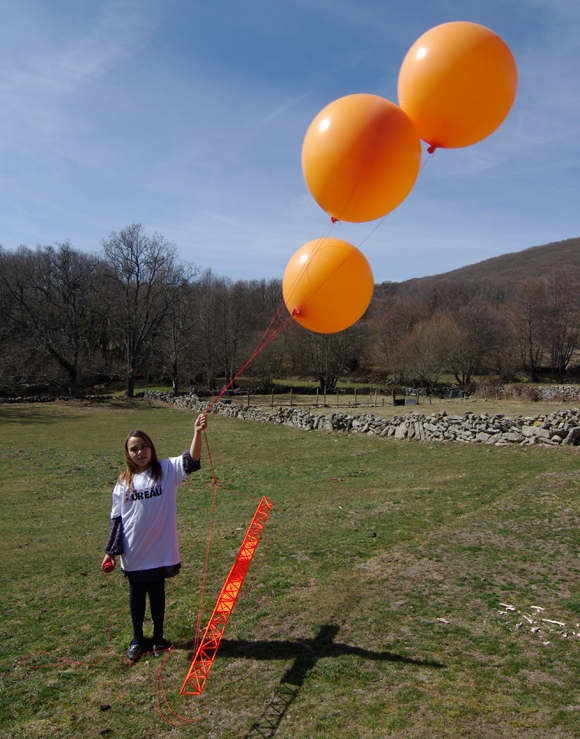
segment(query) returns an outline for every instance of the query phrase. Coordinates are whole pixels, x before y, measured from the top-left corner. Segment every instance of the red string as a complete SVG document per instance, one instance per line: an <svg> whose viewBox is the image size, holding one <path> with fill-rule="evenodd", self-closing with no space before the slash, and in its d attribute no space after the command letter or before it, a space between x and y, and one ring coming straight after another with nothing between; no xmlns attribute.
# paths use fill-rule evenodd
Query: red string
<svg viewBox="0 0 580 739"><path fill-rule="evenodd" d="M249 359L236 374L232 379L221 391L211 404L207 407L206 412L210 410L227 391L233 385L235 381L243 372L258 354L276 338L293 319L293 316L289 316L280 326L276 327L276 324L279 319L279 315L285 304L281 304L266 331L262 337L258 345ZM270 331L269 335L266 334Z"/></svg>
<svg viewBox="0 0 580 739"><path fill-rule="evenodd" d="M251 356L231 380L220 392L207 409L208 412L231 387L249 365L256 357L262 351L279 335L293 319L293 315L291 315L279 325L278 325L286 303L282 302L276 311L268 326L259 341ZM291 286L289 292L289 296L291 296L298 283L308 268L318 250L319 250L324 239L338 220L331 218L331 222L327 227L315 246L303 268L296 277L294 282Z"/></svg>
<svg viewBox="0 0 580 739"><path fill-rule="evenodd" d="M212 474L212 483L214 490L206 550L205 562L203 570L201 590L196 625L194 644L194 651L196 651L201 634L201 625L203 614L203 602L205 591L207 577L210 549L212 536L215 507L218 487L238 494L249 499L256 500L257 498L237 491L233 491L220 484L217 478L207 436L204 430L205 443Z"/></svg>
<svg viewBox="0 0 580 739"><path fill-rule="evenodd" d="M208 412L232 386L238 378L261 351L267 347L284 329L293 319L293 315L290 315L282 324L278 325L285 306L284 302L279 306L251 356L226 386L225 385L212 403L207 407ZM306 262L295 278L288 291L288 297L291 297L298 284L305 274L317 253L319 251L324 240L331 232L338 219L331 217L330 222L323 233L319 238L314 248L311 252ZM361 245L374 233L385 220L386 215L374 228L363 241ZM326 281L333 275L329 275ZM321 284L317 290L323 286Z"/></svg>
<svg viewBox="0 0 580 739"><path fill-rule="evenodd" d="M201 591L197 617L193 652L196 653L201 639L201 626L203 614L203 603L205 592L212 535L217 489L219 487L225 490L229 490L250 499L256 500L257 497L234 491L220 484L217 478L207 435L204 430L205 444L212 474L212 483L214 490L204 567L203 571ZM174 711L169 703L162 679L162 670L172 649L170 649L157 671L156 686L158 710L162 718L170 724L174 726L197 722L205 715L209 701L209 695L202 715L196 718L184 717ZM248 593L261 567L265 554L265 548L260 563L252 581L242 595ZM169 711L178 721L174 721L165 714L162 705L162 699ZM190 703L188 703L188 713L190 708Z"/></svg>
<svg viewBox="0 0 580 739"><path fill-rule="evenodd" d="M179 726L188 723L194 723L202 719L207 711L209 700L209 695L202 713L198 718L189 718L189 712L191 705L188 700L188 717L183 717L176 713L171 707L167 698L166 692L163 684L161 675L162 669L169 656L169 653L174 649L170 649L157 670L156 681L156 689L158 710L163 719L173 726ZM173 721L165 715L162 708L160 694L163 698L163 701L171 714L178 719L178 723Z"/></svg>
<svg viewBox="0 0 580 739"><path fill-rule="evenodd" d="M230 489L220 483L217 478L207 436L204 430L204 435L207 453L210 464L212 475L212 483L214 490L206 551L205 562L203 572L199 607L198 608L194 645L194 653L197 649L201 634L201 626L203 614L203 602L207 577L211 540L212 536L214 513L218 487L224 490L235 493L243 497L253 500L258 500L257 496L253 496Z"/></svg>
<svg viewBox="0 0 580 739"><path fill-rule="evenodd" d="M203 608L203 601L207 576L210 549L217 492L217 481L214 468L209 449L209 445L205 431L204 432L205 442L212 471L214 491L213 496L208 535L205 560L203 572L199 606L198 611L194 643L194 651L196 651L200 637L201 631L201 623Z"/></svg>
<svg viewBox="0 0 580 739"><path fill-rule="evenodd" d="M361 247L375 232L384 222L389 214L386 214L375 226L360 243L358 247L360 249Z"/></svg>

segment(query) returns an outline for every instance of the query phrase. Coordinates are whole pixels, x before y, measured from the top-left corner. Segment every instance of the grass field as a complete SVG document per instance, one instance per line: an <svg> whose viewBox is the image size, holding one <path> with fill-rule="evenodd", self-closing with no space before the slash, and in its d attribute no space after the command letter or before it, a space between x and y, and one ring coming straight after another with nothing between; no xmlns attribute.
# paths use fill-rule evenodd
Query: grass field
<svg viewBox="0 0 580 739"><path fill-rule="evenodd" d="M156 685L159 660L145 657L130 666L124 656L131 635L126 583L117 570L107 578L99 569L107 533L111 488L122 464L122 446L126 433L137 426L150 431L163 457L187 448L195 417L186 411L121 399L98 405L63 403L0 407L1 518L0 545L4 577L0 594L0 737L198 737L221 739L358 739L458 737L544 739L580 737L580 577L577 475L580 449L420 443L316 432L210 417L208 438L218 478L228 489L218 490L209 565L204 624L208 617L256 507L263 494L274 503L256 559L265 553L248 593L236 604L203 697L187 699L178 695L190 663L213 491L205 449L202 470L181 486L177 509L183 570L168 583L167 634L178 645L162 668L162 679L172 710L200 721L175 728L158 713ZM41 652L96 665L39 666L56 660ZM108 581L112 615L112 638L109 645Z"/></svg>

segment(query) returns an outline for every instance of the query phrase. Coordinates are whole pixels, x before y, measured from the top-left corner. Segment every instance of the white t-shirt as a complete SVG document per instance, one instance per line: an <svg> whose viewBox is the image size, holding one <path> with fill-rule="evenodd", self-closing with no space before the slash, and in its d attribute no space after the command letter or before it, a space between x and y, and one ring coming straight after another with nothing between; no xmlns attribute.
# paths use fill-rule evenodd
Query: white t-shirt
<svg viewBox="0 0 580 739"><path fill-rule="evenodd" d="M121 557L122 569L127 572L149 569L178 564L180 560L178 546L176 516L176 495L179 484L188 476L184 471L183 456L161 460L162 477L158 482L153 481L150 471L133 476L133 491L127 485L117 482L112 494L112 504L111 519L121 516L123 527L123 553Z"/></svg>

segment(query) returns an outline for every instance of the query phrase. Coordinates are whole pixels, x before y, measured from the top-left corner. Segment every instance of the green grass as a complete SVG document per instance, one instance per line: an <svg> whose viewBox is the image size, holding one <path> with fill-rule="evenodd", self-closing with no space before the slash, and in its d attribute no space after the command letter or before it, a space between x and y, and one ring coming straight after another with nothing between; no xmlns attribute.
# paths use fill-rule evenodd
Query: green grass
<svg viewBox="0 0 580 739"><path fill-rule="evenodd" d="M302 739L468 737L566 738L580 736L580 582L577 448L494 447L421 443L313 432L211 417L207 436L218 477L226 488L218 491L205 602L205 623L258 503L253 499L266 495L275 503L248 580L258 571L247 595L236 604L203 697L190 699L190 716L202 718L196 723L174 728L158 714L156 691L157 660L144 659L129 667L123 657L131 636L125 581L118 571L109 576L113 639L108 647L109 607L106 580L99 568L107 532L111 487L122 465L122 446L126 433L137 426L150 432L161 455L176 454L188 446L195 415L158 405L120 399L98 405L75 403L0 407L1 514L0 533L3 579L0 597L0 737L194 737ZM211 472L204 449L203 469L181 487L177 511L183 572L168 584L167 633L178 645L161 672L172 709L185 716L189 702L178 693L189 666L212 500ZM40 652L99 665L30 668L46 659Z"/></svg>

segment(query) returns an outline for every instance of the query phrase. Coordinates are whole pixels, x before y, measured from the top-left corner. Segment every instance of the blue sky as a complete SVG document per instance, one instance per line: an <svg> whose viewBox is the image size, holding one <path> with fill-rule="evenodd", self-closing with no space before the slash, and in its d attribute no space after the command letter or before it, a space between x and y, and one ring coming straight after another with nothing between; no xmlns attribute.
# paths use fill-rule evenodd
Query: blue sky
<svg viewBox="0 0 580 739"><path fill-rule="evenodd" d="M82 251L97 252L110 233L136 221L176 243L180 258L234 279L281 278L290 256L304 243L322 235L329 219L310 196L301 174L301 143L312 119L326 104L344 95L361 92L377 94L397 102L397 74L408 48L421 34L439 23L462 19L483 24L498 33L512 50L520 71L518 95L509 117L490 138L465 149L439 150L428 161L409 197L374 231L376 224L336 224L333 234L363 248L378 282L437 274L498 255L580 235L580 3L576 0L321 0L52 0L0 0L0 243L5 249L66 241Z"/></svg>

